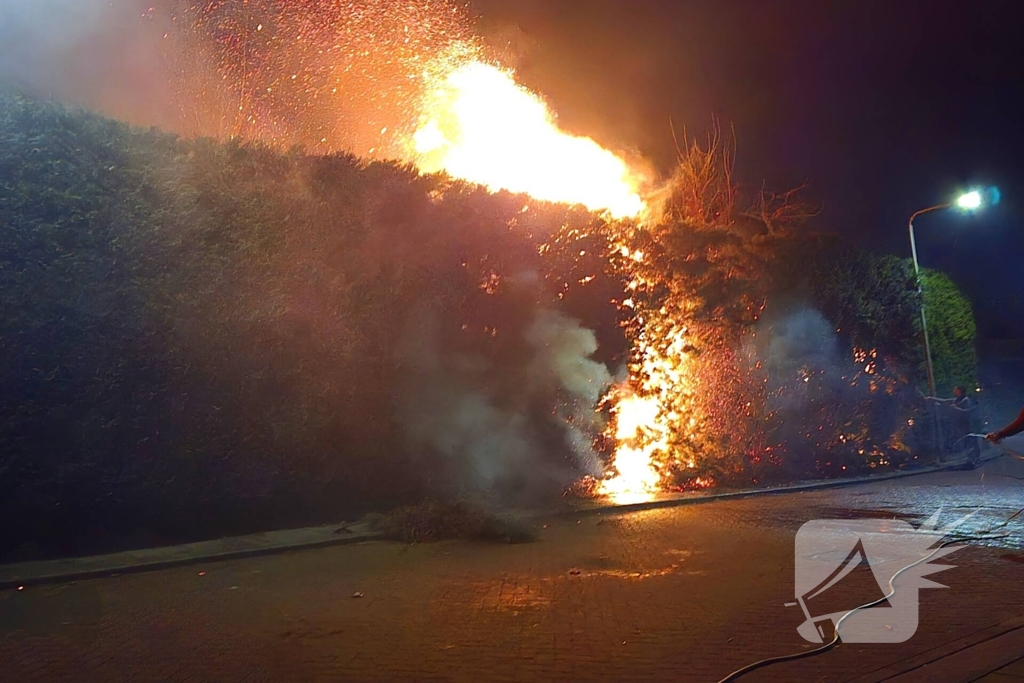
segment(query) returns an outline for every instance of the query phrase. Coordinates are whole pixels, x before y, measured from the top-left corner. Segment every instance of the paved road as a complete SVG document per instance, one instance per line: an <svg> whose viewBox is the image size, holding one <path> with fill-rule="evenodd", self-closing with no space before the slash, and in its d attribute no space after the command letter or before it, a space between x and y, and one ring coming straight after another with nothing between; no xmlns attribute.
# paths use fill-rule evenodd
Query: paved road
<svg viewBox="0 0 1024 683"><path fill-rule="evenodd" d="M1024 503L1024 464L1004 459L975 472L940 474L849 488L634 513L537 521L538 541L518 546L460 542L415 546L369 543L0 593L0 681L535 681L714 681L751 660L809 648L795 630L803 618L799 608L782 606L793 599L793 539L798 526L811 518L908 515L921 520L942 504L950 515L982 507L970 525L988 529ZM950 589L921 591L921 629L907 644L880 646L843 645L830 653L754 673L743 681L866 681L885 667L1024 614L1024 591L1019 588L1024 565L1024 526L1019 518L1008 527L1010 537L956 552L947 562L957 566L934 577Z"/></svg>

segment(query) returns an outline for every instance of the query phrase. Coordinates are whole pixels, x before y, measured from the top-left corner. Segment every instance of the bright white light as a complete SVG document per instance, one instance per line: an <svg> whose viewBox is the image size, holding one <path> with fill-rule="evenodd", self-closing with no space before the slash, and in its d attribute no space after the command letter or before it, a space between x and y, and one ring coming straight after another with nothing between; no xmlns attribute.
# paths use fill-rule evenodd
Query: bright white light
<svg viewBox="0 0 1024 683"><path fill-rule="evenodd" d="M983 199L981 192L977 191L971 191L959 197L956 203L959 208L965 210L976 210L982 207Z"/></svg>

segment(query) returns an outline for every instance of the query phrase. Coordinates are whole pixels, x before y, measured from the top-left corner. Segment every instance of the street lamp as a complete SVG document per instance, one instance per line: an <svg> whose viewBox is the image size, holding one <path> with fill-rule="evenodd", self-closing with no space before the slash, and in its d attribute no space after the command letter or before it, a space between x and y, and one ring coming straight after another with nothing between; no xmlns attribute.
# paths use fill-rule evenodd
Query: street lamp
<svg viewBox="0 0 1024 683"><path fill-rule="evenodd" d="M930 396L936 396L936 387L927 322L916 242L914 227L914 220L920 216L929 213L954 207L963 211L977 211L985 206L985 193L980 190L973 190L959 196L954 202L941 204L918 211L911 216L909 222L909 233L916 279L918 284L918 291L921 296L921 304L920 309L922 326L924 337L927 374Z"/></svg>
<svg viewBox="0 0 1024 683"><path fill-rule="evenodd" d="M981 208L984 202L982 191L974 190L960 196L956 201L956 206L962 210L973 211Z"/></svg>
<svg viewBox="0 0 1024 683"><path fill-rule="evenodd" d="M955 207L962 211L975 211L983 207L985 203L985 194L979 190L973 190L960 195L954 202L941 204L918 211L911 216L909 222L909 233L916 279L918 286L918 292L921 300L920 311L924 340L929 396L936 397L936 386L924 300L924 296L916 245L914 226L914 220L918 217L925 214ZM933 409L933 422L937 445L941 440L937 405ZM941 445L939 445L939 461L942 461Z"/></svg>

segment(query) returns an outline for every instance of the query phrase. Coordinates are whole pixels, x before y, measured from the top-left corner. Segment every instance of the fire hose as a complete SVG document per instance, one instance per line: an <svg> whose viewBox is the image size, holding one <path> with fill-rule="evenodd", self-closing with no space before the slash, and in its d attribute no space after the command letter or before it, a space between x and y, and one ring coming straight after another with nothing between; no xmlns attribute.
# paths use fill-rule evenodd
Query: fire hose
<svg viewBox="0 0 1024 683"><path fill-rule="evenodd" d="M994 443L993 445L1001 451L1006 456L1018 460L1024 461L1024 457L1013 450L1008 448L1000 443ZM959 443L969 438L973 438L985 440L989 437L984 434L971 433L956 443Z"/></svg>
<svg viewBox="0 0 1024 683"><path fill-rule="evenodd" d="M928 562L942 549L953 544L1002 539L1009 537L1009 533L995 534L1006 527L1015 519L1024 514L1024 508L1020 508L1001 523L988 529L964 536L943 541L926 556L902 568L892 575L888 582L888 592L882 597L874 601L856 607L845 613L836 623L832 640L817 648L796 653L767 658L754 662L734 671L718 681L718 683L730 683L758 669L776 664L810 657L830 651L841 642L840 630L844 622L851 616L860 611L874 607L887 601L896 594L895 582L898 577L913 568ZM1005 456L1024 461L1024 456L999 444L994 444ZM987 439L985 434L969 434L956 443L969 438ZM1020 480L1024 478L1010 477Z"/></svg>

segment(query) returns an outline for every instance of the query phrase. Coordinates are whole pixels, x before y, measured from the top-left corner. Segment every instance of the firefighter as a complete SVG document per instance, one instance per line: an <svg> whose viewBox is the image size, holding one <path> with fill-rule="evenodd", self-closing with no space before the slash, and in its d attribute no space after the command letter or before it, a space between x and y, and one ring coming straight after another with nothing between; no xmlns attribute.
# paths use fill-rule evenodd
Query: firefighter
<svg viewBox="0 0 1024 683"><path fill-rule="evenodd" d="M987 435L987 439L993 443L999 444L1004 439L1024 432L1024 409L1022 409L1020 414L1015 421L1000 431L991 433Z"/></svg>
<svg viewBox="0 0 1024 683"><path fill-rule="evenodd" d="M946 419L949 426L946 445L954 447L958 444L965 443L965 449L969 462L975 467L980 460L980 445L978 440L966 438L974 432L974 424L979 406L963 386L958 385L953 388L953 398L949 399L931 398L929 400L949 408Z"/></svg>

